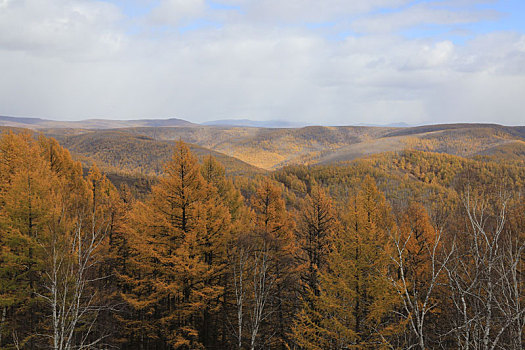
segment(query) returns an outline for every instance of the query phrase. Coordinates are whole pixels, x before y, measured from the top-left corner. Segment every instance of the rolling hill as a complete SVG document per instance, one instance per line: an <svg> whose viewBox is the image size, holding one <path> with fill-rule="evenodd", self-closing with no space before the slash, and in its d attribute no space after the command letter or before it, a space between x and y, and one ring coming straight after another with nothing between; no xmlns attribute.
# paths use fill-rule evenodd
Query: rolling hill
<svg viewBox="0 0 525 350"><path fill-rule="evenodd" d="M490 155L492 149L496 152L498 148L516 141L525 141L525 127L511 127L489 124L451 124L406 128L380 127L353 127L349 126L331 127L313 126L301 128L283 128L279 129L230 127L128 128L124 131L137 135L146 135L157 140L182 140L229 155L257 167L270 170L293 164L326 164L354 159L387 151L399 151L411 149L471 157L479 155Z"/></svg>
<svg viewBox="0 0 525 350"><path fill-rule="evenodd" d="M380 137L389 132L395 128L366 127L354 127L350 126L332 127L311 126L302 128L283 128L279 129L265 128L232 127L172 128L130 128L125 131L139 135L145 135L160 140L181 140L215 150L241 160L249 164L268 170L276 169L282 166L290 164L312 164L311 160L327 152L333 152L345 146Z"/></svg>
<svg viewBox="0 0 525 350"><path fill-rule="evenodd" d="M159 141L146 136L136 135L117 130L102 130L100 131L90 131L75 135L65 135L48 133L45 135L53 137L62 145L68 149L82 161L86 164L93 160L100 167L109 172L149 175L158 175L162 173L164 164L170 157L174 145L174 141ZM228 174L235 175L244 175L264 172L263 170L248 164L242 161L213 150L207 149L198 145L190 144L190 150L200 158L210 155L214 157L224 165Z"/></svg>
<svg viewBox="0 0 525 350"><path fill-rule="evenodd" d="M310 165L339 163L386 152L399 152L405 150L416 150L470 157L483 157L524 161L525 147L525 126L512 127L493 124L450 124L409 127L385 127L343 126L335 127L311 126L300 128L269 128L189 125L179 120L162 120L132 121L156 126L129 126L127 121L104 121L97 124L109 126L115 123L124 127L106 129L83 127L60 127L40 128L46 123L38 118L18 120L21 125L31 124L39 126L38 131L55 138L85 162L91 159L104 168L115 172L122 171L130 173L157 174L162 173L162 165L169 156L174 141L182 140L192 145L192 149L199 155L212 154L224 163L228 172L232 174L251 174L268 170L275 170L288 165Z"/></svg>

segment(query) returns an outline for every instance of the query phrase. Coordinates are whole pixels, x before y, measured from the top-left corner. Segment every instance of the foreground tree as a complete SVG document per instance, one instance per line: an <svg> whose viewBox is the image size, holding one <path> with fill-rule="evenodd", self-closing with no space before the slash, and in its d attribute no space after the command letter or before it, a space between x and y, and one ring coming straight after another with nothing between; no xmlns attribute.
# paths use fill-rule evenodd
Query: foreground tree
<svg viewBox="0 0 525 350"><path fill-rule="evenodd" d="M457 347L461 349L481 349L485 350L502 349L523 349L523 330L525 311L523 300L524 280L522 267L525 245L522 232L512 230L513 226L507 224L510 199L505 193L481 187L474 190L468 185L463 195L465 223L465 231L457 231L450 264L446 265L448 275L450 292L453 303L455 316L452 320L453 326L452 333L455 337Z"/></svg>
<svg viewBox="0 0 525 350"><path fill-rule="evenodd" d="M113 186L93 167L88 177L86 186L74 187L65 179L59 179L63 191L57 191L48 232L39 241L45 254L44 263L44 274L42 279L43 293L39 293L39 297L43 299L48 308L51 321L50 329L53 349L61 350L97 348L104 345L103 341L109 334L99 333L95 334L100 313L109 307L105 302L105 295L98 291L98 283L107 277L100 274L101 266L111 222L111 214L107 197Z"/></svg>
<svg viewBox="0 0 525 350"><path fill-rule="evenodd" d="M293 222L284 205L281 189L269 180L260 181L251 201L252 211L243 213L246 220L241 221L241 230L237 232L229 262L235 307L231 329L235 340L235 347L252 349L265 348L285 348L289 342L288 336L290 321L295 311L297 281L295 253L296 249L293 239Z"/></svg>
<svg viewBox="0 0 525 350"><path fill-rule="evenodd" d="M390 269L388 233L393 227L390 211L383 196L377 189L371 178L365 178L357 195L351 197L343 218L344 230L336 236L328 258L327 269L320 275L320 292L312 304L305 303L304 309L300 313L293 330L295 341L304 349L340 349L353 348L360 349L388 347L391 336L399 332L396 318L391 317L390 312L398 305L398 299L386 277Z"/></svg>
<svg viewBox="0 0 525 350"><path fill-rule="evenodd" d="M210 313L215 312L217 299L222 292L222 288L218 282L224 266L225 243L230 229L230 215L227 208L220 202L217 190L211 183L207 183L202 176L200 166L185 144L179 142L175 148L172 160L166 164L166 173L158 185L153 188L151 196L146 204L138 203L130 216L133 237L131 241L133 251L131 260L135 271L130 271L130 291L123 296L138 313L143 315L145 324L139 325L145 331L140 331L143 346L157 339L162 343L168 343L175 348L190 349L202 348L212 342L215 336L210 329Z"/></svg>
<svg viewBox="0 0 525 350"><path fill-rule="evenodd" d="M436 328L432 328L427 325L435 312L439 311L438 292L445 283L445 268L452 254L444 252L442 238L443 240L442 230L435 229L431 223L424 206L412 202L401 216L397 231L393 231L391 235L393 246L391 258L397 268L390 276L390 281L402 301L402 314L408 324L412 336L408 338L407 347L411 348L418 347L423 350L428 348L429 340L429 335L433 335L435 343L437 339Z"/></svg>
<svg viewBox="0 0 525 350"><path fill-rule="evenodd" d="M60 147L54 140L41 137L37 141L29 134L8 134L3 136L0 142L1 173L0 178L0 220L2 248L0 254L2 281L0 285L3 305L0 344L6 339L11 346L31 349L50 346L57 349L89 348L103 339L98 327L98 314L101 308L93 302L101 303L101 295L95 292L95 285L100 278L97 261L101 261L100 248L104 241L105 221L109 215L106 207L102 205L88 184L96 179L110 191L113 186L96 170L85 180L79 163L74 162L67 151Z"/></svg>
<svg viewBox="0 0 525 350"><path fill-rule="evenodd" d="M19 343L33 348L36 344L36 335L38 302L34 293L38 286L37 281L38 273L41 266L41 256L39 246L36 239L45 226L51 186L45 177L50 177L51 173L48 166L40 156L40 149L36 141L28 134L15 135L11 133L2 136L0 143L0 267L0 302L2 308L0 318L0 346L4 343L13 344L15 337Z"/></svg>
<svg viewBox="0 0 525 350"><path fill-rule="evenodd" d="M339 229L339 223L330 197L318 186L314 186L299 207L298 214L296 234L299 248L302 252L299 257L304 266L304 271L301 278L307 290L306 294L313 292L314 296L319 296L319 274L326 266L330 245L336 233Z"/></svg>
<svg viewBox="0 0 525 350"><path fill-rule="evenodd" d="M297 285L296 262L295 258L297 249L293 237L294 224L285 207L281 189L269 180L265 179L259 184L251 204L254 213L253 220L253 232L251 236L251 264L253 280L252 291L253 295L250 327L252 335L251 348L256 348L257 336L263 325L263 321L269 321L266 331L270 336L260 346L276 346L284 349L289 342L288 336L290 324L296 307L295 298Z"/></svg>

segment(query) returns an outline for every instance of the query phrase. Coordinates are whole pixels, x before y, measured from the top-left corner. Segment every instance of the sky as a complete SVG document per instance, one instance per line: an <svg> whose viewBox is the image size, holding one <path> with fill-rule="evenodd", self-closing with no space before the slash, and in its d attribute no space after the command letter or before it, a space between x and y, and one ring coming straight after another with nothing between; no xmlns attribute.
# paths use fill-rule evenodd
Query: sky
<svg viewBox="0 0 525 350"><path fill-rule="evenodd" d="M385 124L403 122L410 124L465 122L488 122L509 125L525 125L525 0L515 0L165 0L0 0L0 115L40 117L59 120L77 120L89 118L124 119L155 118L180 118L195 122L222 119L281 120L297 123L330 125Z"/></svg>

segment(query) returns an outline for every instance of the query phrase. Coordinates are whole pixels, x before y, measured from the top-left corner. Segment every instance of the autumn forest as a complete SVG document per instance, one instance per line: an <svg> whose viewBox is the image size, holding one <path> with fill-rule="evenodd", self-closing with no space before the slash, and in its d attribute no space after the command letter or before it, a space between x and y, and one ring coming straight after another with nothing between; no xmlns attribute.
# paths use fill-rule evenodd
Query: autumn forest
<svg viewBox="0 0 525 350"><path fill-rule="evenodd" d="M0 0L0 350L525 350L525 0Z"/></svg>
<svg viewBox="0 0 525 350"><path fill-rule="evenodd" d="M78 146L83 133L55 135L11 128L0 135L0 349L127 349L131 350L204 349L525 349L525 168L522 138L511 141L505 131L474 131L470 139L457 140L452 133L406 138L397 131L377 129L392 141L369 137L360 141L378 148L378 152L343 158L358 151L341 128L337 145L326 141L310 141L320 130L299 131L305 146L294 148L294 162L266 136L242 144L243 154L252 154L241 161L179 141L160 141L151 146L159 137L124 135L150 156L121 156L131 146L116 150L108 146L83 154L89 146ZM223 144L218 151L235 154L237 145ZM214 137L193 136L195 141L211 142ZM255 161L254 147L260 147L263 159ZM490 139L497 152L485 153ZM326 130L326 140L334 140L334 130ZM476 146L481 154L466 154ZM281 138L290 143L291 131ZM92 144L102 146L102 138ZM333 157L327 153L338 147Z"/></svg>

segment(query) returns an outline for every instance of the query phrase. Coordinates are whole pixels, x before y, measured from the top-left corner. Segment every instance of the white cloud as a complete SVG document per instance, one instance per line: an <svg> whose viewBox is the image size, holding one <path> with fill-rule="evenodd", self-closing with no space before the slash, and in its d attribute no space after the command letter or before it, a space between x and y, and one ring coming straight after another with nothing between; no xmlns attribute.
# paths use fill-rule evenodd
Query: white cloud
<svg viewBox="0 0 525 350"><path fill-rule="evenodd" d="M31 54L59 56L66 58L78 58L89 59L105 57L118 51L123 43L124 37L122 31L117 24L123 18L118 8L108 3L100 1L74 0L55 0L51 1L33 0L19 0L15 1L4 1L4 5L0 12L0 49L7 50L20 50Z"/></svg>
<svg viewBox="0 0 525 350"><path fill-rule="evenodd" d="M325 0L321 1L315 0L258 0L241 2L250 19L257 18L269 21L299 22L303 21L308 22L318 22L329 21L350 15L362 14L380 8L395 8L410 2L410 0L375 0L359 1L337 0Z"/></svg>
<svg viewBox="0 0 525 350"><path fill-rule="evenodd" d="M433 112L434 122L475 122L504 123L514 125L523 125L523 93L525 89L525 76L501 76L492 74L487 71L475 74L456 75L454 80L448 81L440 86L436 87L435 92L427 101L428 108Z"/></svg>
<svg viewBox="0 0 525 350"><path fill-rule="evenodd" d="M179 25L205 14L207 7L205 0L161 0L159 5L153 9L148 18L154 25Z"/></svg>
<svg viewBox="0 0 525 350"><path fill-rule="evenodd" d="M381 6L399 6L406 2L401 0L362 2L330 0L326 8L313 1L300 2L311 6L303 9L295 2L227 0L219 2L242 6L240 10L213 11L202 1L165 1L140 21L138 34L126 31L130 23L116 6L103 2L83 0L20 0L7 2L3 0L0 15L0 114L44 116L71 119L94 117L121 118L162 117L174 116L196 121L220 118L243 117L258 119L282 118L313 123L350 124L358 123L484 121L523 124L522 110L525 106L525 35L507 32L479 35L462 45L443 39L407 39L393 32L373 30L374 34L337 38L321 30L313 30L297 24L302 21L320 20L329 21L337 17L335 9L348 15L361 13L361 19L392 21L389 13L377 18L366 13ZM467 18L442 8L434 14L427 8L408 8L396 13L393 28L399 23L453 23L478 20L485 15L475 14ZM175 31L156 36L147 29L150 24L177 26L202 17L223 20L222 28L204 28L181 34ZM414 11L427 17L423 20L414 21ZM21 28L17 32L7 28Z"/></svg>
<svg viewBox="0 0 525 350"><path fill-rule="evenodd" d="M403 11L377 15L367 17L354 21L351 25L354 30L358 32L369 33L388 33L407 28L413 27L419 25L444 25L474 23L483 20L494 20L500 17L498 12L491 10L476 10L472 8L451 10L434 6L430 3L423 3L410 7Z"/></svg>

